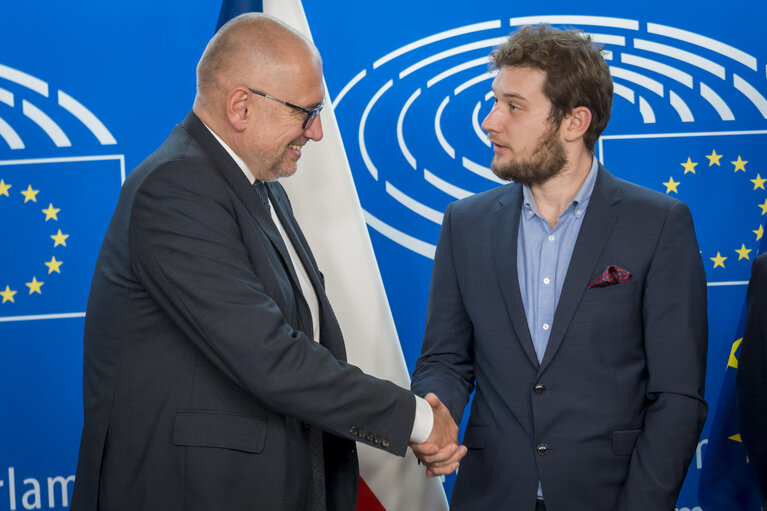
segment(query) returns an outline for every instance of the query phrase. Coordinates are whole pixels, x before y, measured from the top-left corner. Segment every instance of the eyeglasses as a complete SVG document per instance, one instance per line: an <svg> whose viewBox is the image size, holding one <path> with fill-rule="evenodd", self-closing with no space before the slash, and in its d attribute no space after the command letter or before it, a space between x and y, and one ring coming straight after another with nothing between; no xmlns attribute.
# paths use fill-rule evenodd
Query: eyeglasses
<svg viewBox="0 0 767 511"><path fill-rule="evenodd" d="M285 101L258 90L250 88L248 89L253 93L285 105L291 108L302 112L306 115L302 127L305 130L310 127L314 120L324 107L324 98L320 105L312 109L308 109Z"/></svg>

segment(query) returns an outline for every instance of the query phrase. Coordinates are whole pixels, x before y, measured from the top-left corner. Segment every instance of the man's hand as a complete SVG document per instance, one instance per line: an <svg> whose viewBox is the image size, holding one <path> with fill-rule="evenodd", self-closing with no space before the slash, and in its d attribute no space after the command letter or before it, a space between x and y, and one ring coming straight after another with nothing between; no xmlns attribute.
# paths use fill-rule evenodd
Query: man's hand
<svg viewBox="0 0 767 511"><path fill-rule="evenodd" d="M458 468L459 462L465 455L467 451L466 446L458 446L458 428L448 410L435 394L429 393L424 397L431 405L434 417L434 421L431 434L423 444L410 444L411 448L419 461L427 467L426 476L430 477L452 473Z"/></svg>

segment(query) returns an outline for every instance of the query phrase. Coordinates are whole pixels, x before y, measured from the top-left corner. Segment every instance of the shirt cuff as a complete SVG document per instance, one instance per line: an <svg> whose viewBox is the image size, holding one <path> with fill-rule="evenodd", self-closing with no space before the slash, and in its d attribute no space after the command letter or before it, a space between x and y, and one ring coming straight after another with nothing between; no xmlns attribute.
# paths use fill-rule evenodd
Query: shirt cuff
<svg viewBox="0 0 767 511"><path fill-rule="evenodd" d="M415 395L416 403L416 411L413 426L410 437L410 442L418 444L425 442L430 436L432 431L434 419L431 405L425 399Z"/></svg>

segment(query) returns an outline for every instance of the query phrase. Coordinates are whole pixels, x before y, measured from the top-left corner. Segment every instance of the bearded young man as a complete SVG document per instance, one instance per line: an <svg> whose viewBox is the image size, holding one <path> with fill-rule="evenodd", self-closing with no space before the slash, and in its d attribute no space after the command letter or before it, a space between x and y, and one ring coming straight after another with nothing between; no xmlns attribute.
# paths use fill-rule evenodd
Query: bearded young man
<svg viewBox="0 0 767 511"><path fill-rule="evenodd" d="M583 33L542 27L522 28L490 56L498 72L491 86L497 101L482 124L493 144L492 171L513 183L451 204L446 211L434 263L424 344L413 375L412 388L417 394L436 393L459 423L470 393L476 390L461 450L418 455L431 474L444 474L467 447L452 495L452 510L640 511L673 509L708 410L703 398L707 343L706 282L690 213L682 202L613 177L595 158L594 145L609 120L612 97L612 80L600 52Z"/></svg>

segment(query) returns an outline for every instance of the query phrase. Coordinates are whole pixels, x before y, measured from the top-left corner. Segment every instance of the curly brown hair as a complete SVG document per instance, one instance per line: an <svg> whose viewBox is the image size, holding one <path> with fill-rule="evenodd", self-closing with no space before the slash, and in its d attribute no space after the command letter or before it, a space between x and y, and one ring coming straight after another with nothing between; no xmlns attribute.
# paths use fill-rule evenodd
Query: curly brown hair
<svg viewBox="0 0 767 511"><path fill-rule="evenodd" d="M492 65L496 68L507 66L526 66L539 69L547 73L542 92L552 104L550 120L557 125L576 107L585 106L591 111L592 119L583 139L586 146L592 153L597 140L609 122L613 95L613 86L608 67L602 56L602 49L593 44L591 38L580 30L560 30L544 24L536 26L524 26L510 36L506 42L492 52L490 57Z"/></svg>

